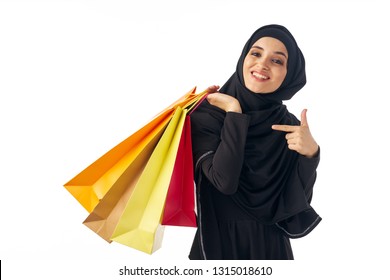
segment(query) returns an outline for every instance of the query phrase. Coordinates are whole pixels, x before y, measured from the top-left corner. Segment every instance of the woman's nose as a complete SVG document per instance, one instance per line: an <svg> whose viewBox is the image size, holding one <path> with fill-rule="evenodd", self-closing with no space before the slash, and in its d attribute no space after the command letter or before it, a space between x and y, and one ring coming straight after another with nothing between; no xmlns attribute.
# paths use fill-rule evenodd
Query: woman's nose
<svg viewBox="0 0 390 280"><path fill-rule="evenodd" d="M267 60L262 57L263 58L259 59L258 64L259 68L264 70L268 70L269 68Z"/></svg>

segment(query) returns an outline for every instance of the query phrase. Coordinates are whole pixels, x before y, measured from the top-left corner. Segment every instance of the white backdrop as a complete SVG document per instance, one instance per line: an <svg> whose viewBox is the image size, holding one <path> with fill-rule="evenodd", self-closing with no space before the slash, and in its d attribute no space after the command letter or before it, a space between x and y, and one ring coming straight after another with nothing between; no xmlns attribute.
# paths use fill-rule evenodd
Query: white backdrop
<svg viewBox="0 0 390 280"><path fill-rule="evenodd" d="M330 277L365 276L374 279L386 279L385 264L389 262L388 181L387 115L389 48L388 32L389 20L383 1L283 1L213 0L181 1L170 0L128 1L56 0L38 1L0 0L0 7L0 218L0 257L3 261L5 279L21 279L28 276L62 279L87 277L91 279L117 279L119 267L135 265L180 264L184 267L206 264L186 261L195 229L167 227L162 248L151 256L118 244L108 244L81 224L88 214L62 186L87 166L150 120L153 116L194 86L200 91L212 84L222 85L233 73L244 43L259 26L272 23L284 24L294 35L306 58L308 84L287 105L298 117L303 108L308 108L308 120L313 134L321 146L322 156L312 205L324 219L308 237L292 241L296 262L256 262L256 265L270 265L275 267L272 279L282 279L287 276L293 279L326 279Z"/></svg>

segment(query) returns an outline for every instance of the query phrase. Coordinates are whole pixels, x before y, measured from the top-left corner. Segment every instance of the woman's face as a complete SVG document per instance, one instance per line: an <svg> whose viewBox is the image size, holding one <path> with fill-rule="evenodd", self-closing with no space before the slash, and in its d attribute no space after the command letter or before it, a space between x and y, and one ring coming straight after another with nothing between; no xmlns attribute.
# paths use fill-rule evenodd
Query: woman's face
<svg viewBox="0 0 390 280"><path fill-rule="evenodd" d="M271 93L278 89L284 80L287 73L288 52L285 46L280 40L270 37L263 37L256 41L244 59L243 70L244 83L247 88L253 92L258 93Z"/></svg>

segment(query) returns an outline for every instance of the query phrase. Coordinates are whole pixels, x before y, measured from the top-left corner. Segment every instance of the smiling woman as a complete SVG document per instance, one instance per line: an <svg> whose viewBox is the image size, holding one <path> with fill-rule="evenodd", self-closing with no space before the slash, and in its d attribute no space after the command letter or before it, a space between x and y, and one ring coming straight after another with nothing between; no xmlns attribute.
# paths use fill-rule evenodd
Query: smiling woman
<svg viewBox="0 0 390 280"><path fill-rule="evenodd" d="M310 205L316 176L316 169L319 162L319 147L310 133L305 110L303 110L301 124L296 117L288 111L282 100L289 99L306 84L304 57L290 32L281 25L268 25L257 30L245 45L237 65L236 71L218 93L218 86L209 87L208 103L203 102L192 115L192 133L196 180L198 209L198 228L190 254L190 259L293 259L293 254L289 238L304 237L322 220Z"/></svg>

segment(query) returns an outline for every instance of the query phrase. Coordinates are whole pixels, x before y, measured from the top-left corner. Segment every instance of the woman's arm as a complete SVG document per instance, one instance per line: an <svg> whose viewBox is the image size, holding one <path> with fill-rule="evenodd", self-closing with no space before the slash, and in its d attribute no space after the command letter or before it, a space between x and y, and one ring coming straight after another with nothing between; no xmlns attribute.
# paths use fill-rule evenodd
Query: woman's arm
<svg viewBox="0 0 390 280"><path fill-rule="evenodd" d="M220 135L216 135L216 137L220 137L220 141L215 150L201 161L200 166L203 173L214 186L221 192L227 195L235 193L237 189L244 158L244 154L246 139L249 123L249 116L231 112L227 112Z"/></svg>
<svg viewBox="0 0 390 280"><path fill-rule="evenodd" d="M216 91L219 87L215 86L209 88L210 93L207 97L207 101L212 105L226 112L221 129L216 131L212 129L205 129L206 123L198 123L198 129L195 127L194 141L196 146L196 141L206 141L208 147L212 150L207 150L203 149L202 153L199 158L205 155L208 155L201 160L200 165L202 172L215 187L224 194L232 194L236 192L243 163L245 146L250 117L242 113L241 107L237 99L233 97Z"/></svg>
<svg viewBox="0 0 390 280"><path fill-rule="evenodd" d="M320 150L318 147L318 152L314 156L310 158L300 155L298 161L298 174L304 188L305 193L308 201L310 204L312 197L313 193L313 189L315 181L316 181L317 173L316 171L319 164L320 158Z"/></svg>

